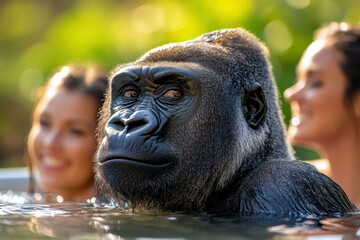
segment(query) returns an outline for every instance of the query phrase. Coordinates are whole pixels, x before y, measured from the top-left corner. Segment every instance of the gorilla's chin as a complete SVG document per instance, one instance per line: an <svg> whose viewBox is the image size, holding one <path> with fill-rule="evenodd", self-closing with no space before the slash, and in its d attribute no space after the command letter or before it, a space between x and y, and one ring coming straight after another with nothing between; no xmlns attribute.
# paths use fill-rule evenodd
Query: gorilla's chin
<svg viewBox="0 0 360 240"><path fill-rule="evenodd" d="M173 172L175 165L176 167L175 161L162 162L162 164L156 163L157 164L146 162L147 163L126 159L109 159L97 164L97 172L101 175L101 179L98 178L99 182L105 181L111 188L108 192L104 193L107 195L112 192L114 193L116 192L121 195L132 200L134 196L141 195L145 191L159 191L157 190L150 190L152 186L157 188L162 185L161 182L152 182L157 179L162 179L166 175Z"/></svg>

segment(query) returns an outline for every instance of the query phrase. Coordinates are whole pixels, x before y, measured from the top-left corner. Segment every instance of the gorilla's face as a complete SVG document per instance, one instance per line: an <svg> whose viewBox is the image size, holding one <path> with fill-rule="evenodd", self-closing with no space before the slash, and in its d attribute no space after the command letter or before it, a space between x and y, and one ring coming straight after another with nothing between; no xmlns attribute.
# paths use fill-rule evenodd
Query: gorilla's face
<svg viewBox="0 0 360 240"><path fill-rule="evenodd" d="M175 124L185 121L195 107L197 87L192 72L187 70L167 67L132 67L118 70L114 75L111 86L110 118L105 127L106 136L103 140L99 154L99 163L107 163L114 162L125 167L135 168L139 171L145 170L145 172L166 169L174 164L174 153L165 139L167 126L170 121Z"/></svg>
<svg viewBox="0 0 360 240"><path fill-rule="evenodd" d="M201 72L196 64L176 64L176 66L135 66L122 68L115 72L111 81L110 110L110 116L105 126L105 133L98 151L98 178L105 182L113 189L134 203L139 198L151 195L153 199L160 194L175 195L185 190L192 197L196 194L204 195L209 186L218 181L219 175L214 172L221 172L220 159L225 155L231 144L232 133L230 129L232 116L227 115L226 111L230 111L230 102L223 102L221 97L223 89L215 89L212 85L216 74L208 72L203 66ZM227 137L213 137L224 135L219 132L227 132ZM208 92L206 96L201 91ZM223 99L230 99L228 95Z"/></svg>
<svg viewBox="0 0 360 240"><path fill-rule="evenodd" d="M175 140L187 141L175 130L188 120L197 107L197 97L198 89L196 80L198 76L191 70L171 67L135 67L122 68L113 75L111 85L110 117L105 126L105 134L100 146L98 153L99 170L103 179L108 182L111 187L126 197L138 195L132 192L140 192L150 187L154 191L158 190L164 184L172 184L165 179L174 179L174 175L178 174L176 169L182 164L176 148L179 144Z"/></svg>

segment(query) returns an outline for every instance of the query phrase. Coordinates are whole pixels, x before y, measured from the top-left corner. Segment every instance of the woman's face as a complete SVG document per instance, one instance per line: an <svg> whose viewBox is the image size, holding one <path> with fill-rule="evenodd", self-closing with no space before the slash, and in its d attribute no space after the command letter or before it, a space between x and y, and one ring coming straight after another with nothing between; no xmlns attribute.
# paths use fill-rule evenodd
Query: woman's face
<svg viewBox="0 0 360 240"><path fill-rule="evenodd" d="M97 123L97 105L95 100L84 94L77 92L72 92L62 89L50 88L44 95L39 102L35 109L33 117L33 124L28 137L28 148L29 156L33 166L36 180L44 191L60 194L69 195L79 193L93 187L93 168L92 161L96 146L95 130Z"/></svg>
<svg viewBox="0 0 360 240"><path fill-rule="evenodd" d="M351 121L349 104L346 104L344 95L347 85L347 81L346 77L340 68L340 64L342 56L338 51L326 44L326 40L319 40L312 43L304 53L299 63L297 70L297 83L286 90L284 94L287 101L291 103L292 117L289 128L289 135L294 144L313 147L316 146L323 146L327 141L335 139L345 132L345 128L349 125Z"/></svg>

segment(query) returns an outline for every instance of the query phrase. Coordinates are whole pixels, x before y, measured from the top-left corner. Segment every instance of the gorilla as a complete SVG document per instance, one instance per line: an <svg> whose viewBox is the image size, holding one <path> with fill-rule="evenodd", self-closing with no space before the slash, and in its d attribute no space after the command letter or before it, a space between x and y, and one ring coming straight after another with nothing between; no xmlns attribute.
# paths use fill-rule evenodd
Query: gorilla
<svg viewBox="0 0 360 240"><path fill-rule="evenodd" d="M307 215L321 216L354 214L358 210L337 184L310 165L300 160L294 160L290 146L286 139L283 118L279 108L278 95L271 68L266 47L252 34L241 28L219 30L204 34L192 40L178 43L173 43L151 50L134 62L119 66L110 73L110 87L105 105L101 113L102 118L98 132L99 146L96 156L96 182L99 189L107 199L117 202L126 201L132 209L218 214L234 214L240 216L261 214L302 216Z"/></svg>

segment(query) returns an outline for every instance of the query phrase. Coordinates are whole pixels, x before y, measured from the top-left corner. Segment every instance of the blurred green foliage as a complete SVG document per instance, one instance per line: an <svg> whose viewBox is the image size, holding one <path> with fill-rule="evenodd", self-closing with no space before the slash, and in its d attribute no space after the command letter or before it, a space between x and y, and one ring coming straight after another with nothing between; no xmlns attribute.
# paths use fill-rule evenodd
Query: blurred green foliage
<svg viewBox="0 0 360 240"><path fill-rule="evenodd" d="M0 0L0 167L23 166L24 141L29 129L31 110L36 90L46 79L54 68L72 62L96 62L108 71L118 64L134 60L146 51L154 47L171 42L188 40L206 32L222 28L243 27L258 36L269 48L275 76L279 89L281 102L284 89L292 85L295 80L294 70L302 52L311 41L313 30L328 21L342 21L359 22L360 10L360 0L235 0L219 1L197 0L70 0ZM316 153L297 148L297 156L305 160L317 157ZM287 103L282 104L286 122L289 120L290 110Z"/></svg>

